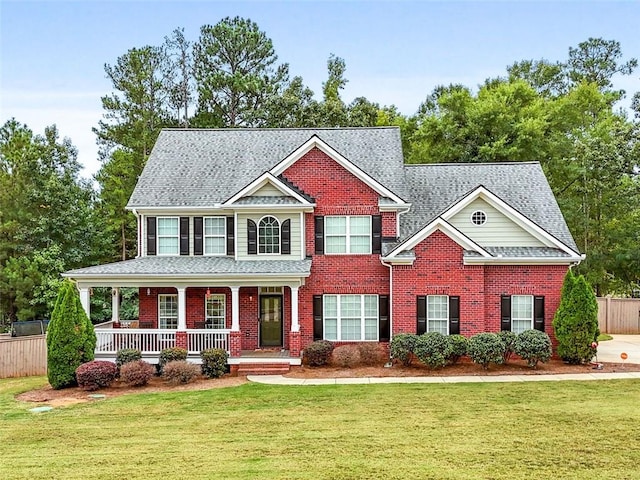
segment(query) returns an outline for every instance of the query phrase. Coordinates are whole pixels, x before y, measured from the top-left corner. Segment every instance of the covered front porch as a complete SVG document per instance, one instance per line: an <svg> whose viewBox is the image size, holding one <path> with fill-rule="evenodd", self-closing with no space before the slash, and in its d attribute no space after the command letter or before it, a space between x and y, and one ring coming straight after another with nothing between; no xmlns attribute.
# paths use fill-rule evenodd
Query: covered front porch
<svg viewBox="0 0 640 480"><path fill-rule="evenodd" d="M64 275L76 280L83 308L90 315L91 292L94 287L111 287L112 320L96 326L97 341L95 355L97 359L115 360L117 352L124 348L138 348L147 362L156 363L163 348L178 347L187 349L189 361L200 363L200 351L211 348L221 348L228 352L230 365L239 365L243 363L300 365L301 345L299 314L299 290L308 275L310 263L288 262L285 270L279 261L258 262L263 269L270 267L268 271L238 274L206 273L179 272L169 275L142 275L138 272L140 264L157 263L159 259L141 258L110 265L119 274L111 275L104 271L106 266L94 267L68 272ZM135 287L138 291L139 314L137 319L120 319L120 289L124 287ZM204 269L200 264L210 262L207 258L178 258L170 260L190 265L192 271L194 261ZM242 262L242 271L247 268L246 262ZM298 270L291 273L292 266Z"/></svg>

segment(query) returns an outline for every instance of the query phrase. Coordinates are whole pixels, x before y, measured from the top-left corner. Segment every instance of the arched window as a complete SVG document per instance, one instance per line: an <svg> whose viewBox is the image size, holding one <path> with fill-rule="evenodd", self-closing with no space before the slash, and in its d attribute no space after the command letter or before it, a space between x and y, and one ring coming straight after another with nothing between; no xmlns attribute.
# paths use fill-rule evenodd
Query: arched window
<svg viewBox="0 0 640 480"><path fill-rule="evenodd" d="M260 220L258 228L258 254L280 254L280 225L277 219L271 216L266 216Z"/></svg>

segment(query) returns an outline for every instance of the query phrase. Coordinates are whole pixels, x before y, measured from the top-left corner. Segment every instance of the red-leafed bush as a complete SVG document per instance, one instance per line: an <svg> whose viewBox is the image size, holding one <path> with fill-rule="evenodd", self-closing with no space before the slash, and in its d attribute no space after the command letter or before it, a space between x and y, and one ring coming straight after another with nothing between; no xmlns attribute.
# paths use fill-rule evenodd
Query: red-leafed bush
<svg viewBox="0 0 640 480"><path fill-rule="evenodd" d="M103 388L109 387L116 378L118 373L115 363L107 361L93 361L82 364L78 367L75 372L78 385L82 389L91 391Z"/></svg>
<svg viewBox="0 0 640 480"><path fill-rule="evenodd" d="M130 386L145 386L154 375L156 370L154 366L142 360L135 360L123 364L120 368L120 380Z"/></svg>
<svg viewBox="0 0 640 480"><path fill-rule="evenodd" d="M331 358L332 364L344 368L351 368L361 364L361 358L360 351L357 344L349 344L336 347L333 351Z"/></svg>
<svg viewBox="0 0 640 480"><path fill-rule="evenodd" d="M190 382L201 374L201 370L199 366L183 360L177 360L167 363L163 368L163 372L162 376L168 381L176 384L180 383L185 384Z"/></svg>

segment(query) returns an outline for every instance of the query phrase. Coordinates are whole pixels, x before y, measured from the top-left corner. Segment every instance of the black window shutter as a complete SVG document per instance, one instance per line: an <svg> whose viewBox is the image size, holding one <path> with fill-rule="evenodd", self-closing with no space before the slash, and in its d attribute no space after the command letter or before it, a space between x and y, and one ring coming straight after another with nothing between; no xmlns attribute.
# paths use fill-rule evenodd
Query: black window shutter
<svg viewBox="0 0 640 480"><path fill-rule="evenodd" d="M235 228L234 217L226 217L226 251L227 255L235 255Z"/></svg>
<svg viewBox="0 0 640 480"><path fill-rule="evenodd" d="M503 295L501 298L501 331L511 331L511 297L507 295Z"/></svg>
<svg viewBox="0 0 640 480"><path fill-rule="evenodd" d="M146 230L147 246L147 255L151 256L156 255L156 217L147 217L147 226Z"/></svg>
<svg viewBox="0 0 640 480"><path fill-rule="evenodd" d="M180 255L189 255L189 217L180 217L179 225L180 233L179 231L180 237Z"/></svg>
<svg viewBox="0 0 640 480"><path fill-rule="evenodd" d="M203 255L203 217L194 217L194 255Z"/></svg>
<svg viewBox="0 0 640 480"><path fill-rule="evenodd" d="M291 226L290 228L291 223L290 218L281 223L281 247L280 245L281 254L291 254L291 249L290 234Z"/></svg>
<svg viewBox="0 0 640 480"><path fill-rule="evenodd" d="M322 295L313 295L313 336L314 340L323 340L323 299Z"/></svg>
<svg viewBox="0 0 640 480"><path fill-rule="evenodd" d="M382 215L372 215L372 254L381 254L382 242Z"/></svg>
<svg viewBox="0 0 640 480"><path fill-rule="evenodd" d="M544 332L545 328L544 309L544 296L535 296L534 299L534 329L539 330Z"/></svg>
<svg viewBox="0 0 640 480"><path fill-rule="evenodd" d="M419 336L427 331L427 296L417 296L417 324L416 332Z"/></svg>
<svg viewBox="0 0 640 480"><path fill-rule="evenodd" d="M247 230L248 242L248 255L257 255L257 227L255 222L249 219L247 221L247 226L248 232Z"/></svg>
<svg viewBox="0 0 640 480"><path fill-rule="evenodd" d="M379 341L384 342L388 342L390 339L390 333L389 310L389 297L386 295L379 295Z"/></svg>
<svg viewBox="0 0 640 480"><path fill-rule="evenodd" d="M460 334L460 296L449 296L449 335Z"/></svg>
<svg viewBox="0 0 640 480"><path fill-rule="evenodd" d="M324 216L315 216L315 254L324 254Z"/></svg>

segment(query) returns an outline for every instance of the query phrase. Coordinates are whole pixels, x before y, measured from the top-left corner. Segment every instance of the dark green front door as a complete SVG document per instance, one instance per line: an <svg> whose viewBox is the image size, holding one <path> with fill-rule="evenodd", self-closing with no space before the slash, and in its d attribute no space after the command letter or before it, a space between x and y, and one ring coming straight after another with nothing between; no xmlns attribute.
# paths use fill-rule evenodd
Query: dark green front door
<svg viewBox="0 0 640 480"><path fill-rule="evenodd" d="M264 295L260 297L260 347L275 347L282 346L282 296Z"/></svg>

